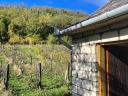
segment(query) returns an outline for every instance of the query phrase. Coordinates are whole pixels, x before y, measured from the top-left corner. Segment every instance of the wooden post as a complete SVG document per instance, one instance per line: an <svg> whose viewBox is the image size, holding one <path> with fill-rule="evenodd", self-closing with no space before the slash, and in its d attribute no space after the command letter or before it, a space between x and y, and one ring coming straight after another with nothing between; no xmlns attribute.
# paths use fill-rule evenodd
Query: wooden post
<svg viewBox="0 0 128 96"><path fill-rule="evenodd" d="M9 81L9 70L10 72L9 67L9 63L7 66L7 69L5 81L5 87L7 91L8 89L8 87L9 83L8 85Z"/></svg>
<svg viewBox="0 0 128 96"><path fill-rule="evenodd" d="M41 69L41 63L39 63L39 87L40 89L42 85L41 82L41 74L42 76L41 72L42 74Z"/></svg>
<svg viewBox="0 0 128 96"><path fill-rule="evenodd" d="M106 52L105 54L105 50L104 46L100 45L97 45L96 50L97 57L98 71L98 87L99 93L98 91L98 96L106 96L106 68L105 70L106 66L105 68L106 65L105 60L106 62L105 56Z"/></svg>
<svg viewBox="0 0 128 96"><path fill-rule="evenodd" d="M37 74L36 72L37 76L37 87L40 88L42 87L41 79L42 75L41 77L42 74L41 69L41 64L40 62L37 66Z"/></svg>

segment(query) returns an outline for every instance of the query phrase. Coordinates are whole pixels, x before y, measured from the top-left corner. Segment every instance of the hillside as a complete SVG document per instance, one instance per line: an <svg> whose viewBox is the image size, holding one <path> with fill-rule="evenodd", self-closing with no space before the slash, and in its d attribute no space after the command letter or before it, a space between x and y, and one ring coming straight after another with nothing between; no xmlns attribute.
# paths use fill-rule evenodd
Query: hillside
<svg viewBox="0 0 128 96"><path fill-rule="evenodd" d="M55 26L61 29L72 24L77 22L85 18L87 15L80 12L75 12L62 9L56 9L44 7L40 8L36 7L32 8L18 7L0 7L0 42L4 43L8 43L12 44L17 43L36 43L41 41L46 43L49 36L50 35L52 35L53 30L52 26ZM53 37L55 36L50 36Z"/></svg>
<svg viewBox="0 0 128 96"><path fill-rule="evenodd" d="M63 46L61 45L43 45L39 44L41 45L4 45L0 46L0 96L64 96L64 92L65 93L69 91L68 88L65 78L65 73L67 69L67 67L70 61L70 57L69 50ZM3 78L6 78L6 69L8 63L10 67L9 76L9 86L8 90L5 90L5 87ZM40 62L42 67L41 70L41 74L42 72L41 79L41 89L38 88L38 83L39 81L38 70L39 72L38 65Z"/></svg>

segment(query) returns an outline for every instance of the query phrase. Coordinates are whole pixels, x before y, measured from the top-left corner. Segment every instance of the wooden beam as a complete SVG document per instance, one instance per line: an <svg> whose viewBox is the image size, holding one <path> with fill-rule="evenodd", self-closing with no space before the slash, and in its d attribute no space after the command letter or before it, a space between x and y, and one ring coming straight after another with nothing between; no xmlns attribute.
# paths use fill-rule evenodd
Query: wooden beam
<svg viewBox="0 0 128 96"><path fill-rule="evenodd" d="M96 48L98 49L96 50L97 52L96 51L97 56L98 70L98 88L99 92L98 96L106 96L106 70L105 57L105 50L103 46L99 45L98 44Z"/></svg>

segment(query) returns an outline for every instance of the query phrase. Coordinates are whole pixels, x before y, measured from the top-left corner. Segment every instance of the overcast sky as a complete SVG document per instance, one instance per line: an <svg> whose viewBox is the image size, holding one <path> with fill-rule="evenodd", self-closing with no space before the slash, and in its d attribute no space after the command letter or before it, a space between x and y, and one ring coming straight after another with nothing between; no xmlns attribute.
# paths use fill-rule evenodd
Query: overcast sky
<svg viewBox="0 0 128 96"><path fill-rule="evenodd" d="M46 6L56 8L63 8L77 11L81 11L89 14L93 12L97 9L105 4L108 0L0 0L0 4L3 5L23 5L28 7L39 6Z"/></svg>

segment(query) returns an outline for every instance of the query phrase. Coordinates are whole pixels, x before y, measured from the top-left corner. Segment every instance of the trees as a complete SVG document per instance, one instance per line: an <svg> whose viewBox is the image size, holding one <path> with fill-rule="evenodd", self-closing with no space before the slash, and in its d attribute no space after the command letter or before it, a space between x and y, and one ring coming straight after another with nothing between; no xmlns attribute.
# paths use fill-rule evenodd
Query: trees
<svg viewBox="0 0 128 96"><path fill-rule="evenodd" d="M8 23L9 23L8 19L3 16L0 16L0 42L3 43L7 42L9 40L8 27Z"/></svg>
<svg viewBox="0 0 128 96"><path fill-rule="evenodd" d="M13 19L10 24L10 32L11 32L23 38L23 37L27 35L26 31L26 27L25 20L23 17L18 17L14 19Z"/></svg>
<svg viewBox="0 0 128 96"><path fill-rule="evenodd" d="M47 8L31 8L31 9L23 7L8 7L4 8L4 7L0 9L0 42L4 43L9 41L9 43L21 43L25 42L26 43L31 42L36 42L38 43L41 39L41 41L45 41L48 43L57 43L53 35L52 36L53 30L53 26L55 26L61 29L74 23L75 22L76 22L83 18L85 15L79 12L72 12L67 10ZM66 36L65 38L67 38Z"/></svg>

